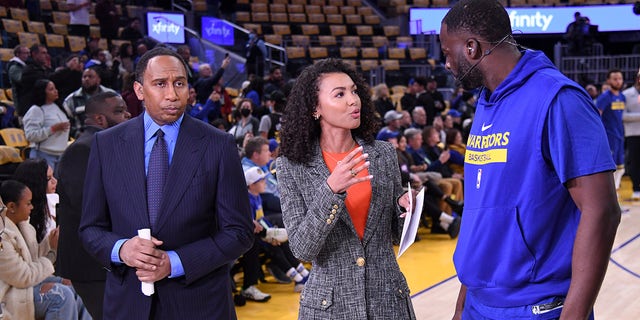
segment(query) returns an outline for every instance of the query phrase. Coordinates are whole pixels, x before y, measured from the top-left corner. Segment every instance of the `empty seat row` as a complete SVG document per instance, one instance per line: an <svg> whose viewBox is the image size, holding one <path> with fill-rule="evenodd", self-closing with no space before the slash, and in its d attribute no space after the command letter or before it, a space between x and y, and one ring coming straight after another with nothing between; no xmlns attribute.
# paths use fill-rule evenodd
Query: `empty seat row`
<svg viewBox="0 0 640 320"><path fill-rule="evenodd" d="M238 5L239 4L262 3L266 4L270 3L279 4L289 4L308 5L306 4L315 5L326 6L326 5L339 7L344 6L352 6L356 7L364 5L362 0L237 0Z"/></svg>
<svg viewBox="0 0 640 320"><path fill-rule="evenodd" d="M362 24L377 25L381 23L381 20L379 16L374 14L364 16L357 14L349 14L345 15L339 14L329 14L317 13L313 14L297 13L280 13L252 12L238 11L236 14L236 18L238 22L253 22L266 23L270 22L287 23L307 23L348 24Z"/></svg>
<svg viewBox="0 0 640 320"><path fill-rule="evenodd" d="M242 26L248 30L252 30L261 35L266 33L280 36L287 35L299 34L303 35L314 36L328 33L333 36L342 36L350 34L354 34L361 36L370 36L383 35L388 38L394 39L400 35L399 26L393 25L387 26L383 26L380 32L379 26L357 25L353 26L337 25L304 24L293 26L286 24L275 24L268 26L269 27L263 32L262 24L246 23Z"/></svg>
<svg viewBox="0 0 640 320"><path fill-rule="evenodd" d="M377 48L368 48L340 47L337 53L330 49L324 46L316 47L310 47L286 46L287 59L305 59L303 58L320 59L330 57L339 57L345 59L367 59L371 60L386 59L396 60L406 62L425 62L428 58L426 48L412 48L408 49L400 48L389 48L386 50L381 50Z"/></svg>
<svg viewBox="0 0 640 320"><path fill-rule="evenodd" d="M361 6L357 7L353 6L336 6L330 5L324 6L316 5L284 4L272 3L274 4L258 3L252 3L250 6L252 12L277 13L295 13L318 14L340 14L344 15L353 14L358 14L363 16L375 14L373 8L366 6Z"/></svg>

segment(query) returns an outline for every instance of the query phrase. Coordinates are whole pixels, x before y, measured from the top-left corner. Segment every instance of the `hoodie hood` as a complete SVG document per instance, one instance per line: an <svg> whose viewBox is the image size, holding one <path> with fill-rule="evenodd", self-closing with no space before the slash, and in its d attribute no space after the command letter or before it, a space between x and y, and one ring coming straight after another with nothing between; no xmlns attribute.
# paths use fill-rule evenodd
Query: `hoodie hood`
<svg viewBox="0 0 640 320"><path fill-rule="evenodd" d="M14 57L9 60L9 62L12 62L13 61L23 66L24 66L27 64L19 58L14 56Z"/></svg>
<svg viewBox="0 0 640 320"><path fill-rule="evenodd" d="M486 105L488 107L496 103L522 86L535 72L542 71L545 69L556 70L555 66L546 56L543 52L531 50L522 50L522 55L519 61L511 72L496 89L490 96L488 101L486 101L486 93L489 91L484 87L483 92L480 96L480 100L485 100Z"/></svg>

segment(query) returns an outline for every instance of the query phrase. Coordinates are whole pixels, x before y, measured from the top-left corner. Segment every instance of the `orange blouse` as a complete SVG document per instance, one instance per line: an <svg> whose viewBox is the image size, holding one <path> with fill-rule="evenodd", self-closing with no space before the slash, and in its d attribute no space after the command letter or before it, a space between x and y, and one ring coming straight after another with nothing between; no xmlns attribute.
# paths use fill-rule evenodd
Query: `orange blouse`
<svg viewBox="0 0 640 320"><path fill-rule="evenodd" d="M367 179L367 181L355 184L351 186L347 189L347 195L345 201L346 208L351 218L352 222L359 237L362 241L368 214L372 194L371 181ZM332 173L338 162L348 155L353 149L343 153L333 153L322 151L323 158L330 172ZM368 169L366 168L359 172L357 177L364 177L369 175ZM363 161L356 165L356 167L360 166L365 162ZM354 149L358 147L357 144Z"/></svg>

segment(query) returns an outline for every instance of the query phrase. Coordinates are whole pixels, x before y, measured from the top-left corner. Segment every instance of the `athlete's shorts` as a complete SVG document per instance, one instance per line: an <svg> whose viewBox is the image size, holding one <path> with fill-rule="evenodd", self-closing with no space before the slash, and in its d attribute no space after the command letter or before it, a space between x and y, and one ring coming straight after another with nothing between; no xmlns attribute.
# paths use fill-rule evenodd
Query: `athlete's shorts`
<svg viewBox="0 0 640 320"><path fill-rule="evenodd" d="M561 314L564 301L564 297L553 297L545 299L535 304L523 306L506 308L492 307L484 305L468 291L467 291L462 318L464 320L493 320L516 319L524 319L547 320L559 319ZM594 320L593 311L589 317L589 320Z"/></svg>

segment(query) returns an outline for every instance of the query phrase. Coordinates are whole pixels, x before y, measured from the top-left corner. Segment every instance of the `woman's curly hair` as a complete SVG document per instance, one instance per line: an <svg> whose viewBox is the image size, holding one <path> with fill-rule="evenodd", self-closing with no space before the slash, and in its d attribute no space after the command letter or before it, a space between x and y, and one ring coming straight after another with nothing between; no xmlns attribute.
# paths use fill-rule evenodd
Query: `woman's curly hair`
<svg viewBox="0 0 640 320"><path fill-rule="evenodd" d="M38 243L42 241L46 235L46 224L49 214L48 202L46 194L48 182L47 178L48 164L44 159L28 159L19 164L11 178L26 185L32 192L32 199L33 209L31 212L29 221L36 231L36 235Z"/></svg>
<svg viewBox="0 0 640 320"><path fill-rule="evenodd" d="M371 100L369 87L363 78L348 64L339 59L330 58L325 59L305 68L297 79L290 93L281 121L281 154L294 162L306 164L311 160L315 142L320 136L321 130L319 121L314 119L313 115L318 105L319 82L322 75L330 73L343 73L348 75L354 82L357 87L356 91L361 101L361 123L359 127L351 130L353 136L364 140L367 144L372 143L379 128L379 122L374 113L374 108Z"/></svg>

